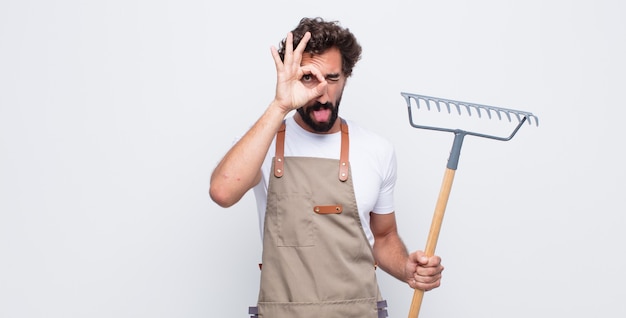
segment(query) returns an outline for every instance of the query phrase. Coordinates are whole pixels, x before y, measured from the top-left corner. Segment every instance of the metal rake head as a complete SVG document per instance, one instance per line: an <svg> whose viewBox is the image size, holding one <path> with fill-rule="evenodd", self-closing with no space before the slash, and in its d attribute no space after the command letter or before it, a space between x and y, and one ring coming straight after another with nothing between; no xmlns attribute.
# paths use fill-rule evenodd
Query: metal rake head
<svg viewBox="0 0 626 318"><path fill-rule="evenodd" d="M452 132L505 141L512 139L524 122L528 122L529 125L534 123L537 127L539 124L538 117L529 112L492 106L434 97L416 94L401 92L401 94L405 99L408 108L410 124L416 128ZM494 115L500 120L505 117L511 123L515 118L518 123L512 133L505 137L485 134L457 129L421 125L416 123L413 118L412 109L412 101L414 101L417 109L424 107L428 110L435 109L440 112L444 109L450 114L454 109L461 116L465 111L469 117L475 112L480 119L484 112L491 120Z"/></svg>

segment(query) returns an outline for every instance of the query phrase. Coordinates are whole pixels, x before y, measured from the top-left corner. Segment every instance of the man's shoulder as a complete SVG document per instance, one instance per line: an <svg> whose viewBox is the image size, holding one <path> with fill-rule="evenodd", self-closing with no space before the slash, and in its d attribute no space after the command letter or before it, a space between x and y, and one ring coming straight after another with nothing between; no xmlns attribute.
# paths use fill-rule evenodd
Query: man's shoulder
<svg viewBox="0 0 626 318"><path fill-rule="evenodd" d="M348 125L351 143L354 143L368 145L372 148L382 148L390 150L393 150L394 146L392 142L388 139L379 133L369 128L365 127L354 121L345 119Z"/></svg>

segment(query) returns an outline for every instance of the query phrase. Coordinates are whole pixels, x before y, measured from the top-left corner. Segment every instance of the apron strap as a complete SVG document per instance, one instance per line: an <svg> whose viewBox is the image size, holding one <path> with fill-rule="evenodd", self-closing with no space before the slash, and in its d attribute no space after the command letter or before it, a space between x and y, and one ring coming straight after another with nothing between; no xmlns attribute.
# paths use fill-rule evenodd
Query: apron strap
<svg viewBox="0 0 626 318"><path fill-rule="evenodd" d="M344 182L348 179L349 167L349 137L348 126L343 118L341 120L341 147L339 169L339 180Z"/></svg>
<svg viewBox="0 0 626 318"><path fill-rule="evenodd" d="M275 177L279 178L283 176L284 170L284 147L285 133L286 127L284 119L283 122L277 133L276 138L276 149L274 161L274 173Z"/></svg>
<svg viewBox="0 0 626 318"><path fill-rule="evenodd" d="M249 307L249 314L251 315L250 318L257 318L258 316L258 307Z"/></svg>
<svg viewBox="0 0 626 318"><path fill-rule="evenodd" d="M341 122L341 147L339 165L339 180L344 182L348 179L349 171L349 133L348 126L345 120L342 117ZM284 173L284 144L286 127L284 119L283 122L276 135L276 145L274 161L274 175L278 178L282 177Z"/></svg>
<svg viewBox="0 0 626 318"><path fill-rule="evenodd" d="M378 318L384 318L388 317L387 307L387 303L386 300L382 300L377 302L378 316Z"/></svg>

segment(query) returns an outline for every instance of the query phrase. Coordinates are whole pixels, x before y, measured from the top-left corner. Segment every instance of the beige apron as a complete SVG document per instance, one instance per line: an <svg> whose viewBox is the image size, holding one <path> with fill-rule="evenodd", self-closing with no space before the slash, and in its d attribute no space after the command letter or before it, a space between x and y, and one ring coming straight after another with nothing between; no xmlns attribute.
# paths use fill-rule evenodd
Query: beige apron
<svg viewBox="0 0 626 318"><path fill-rule="evenodd" d="M361 226L348 161L348 126L342 119L340 160L304 157L284 157L284 145L285 123L279 131L276 140L276 154L272 165L273 173L269 183L264 232L261 279L258 306L250 308L251 317L276 318L317 318L386 317L386 304L381 298L376 278L372 249Z"/></svg>

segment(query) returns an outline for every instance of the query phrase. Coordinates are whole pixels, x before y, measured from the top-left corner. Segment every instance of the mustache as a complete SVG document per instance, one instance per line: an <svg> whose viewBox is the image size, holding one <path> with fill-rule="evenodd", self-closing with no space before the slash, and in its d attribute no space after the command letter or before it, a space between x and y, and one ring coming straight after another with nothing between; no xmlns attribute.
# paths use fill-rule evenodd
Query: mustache
<svg viewBox="0 0 626 318"><path fill-rule="evenodd" d="M317 102L315 104L309 107L309 111L315 111L323 109L333 109L334 107L334 105L330 102L323 103Z"/></svg>

